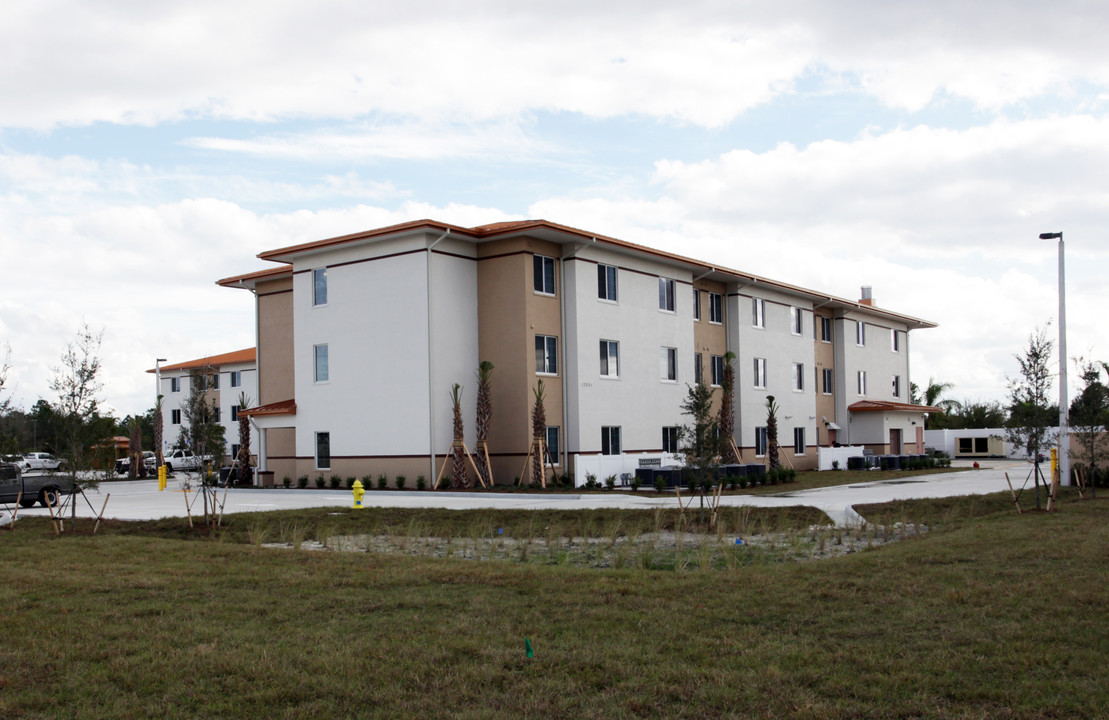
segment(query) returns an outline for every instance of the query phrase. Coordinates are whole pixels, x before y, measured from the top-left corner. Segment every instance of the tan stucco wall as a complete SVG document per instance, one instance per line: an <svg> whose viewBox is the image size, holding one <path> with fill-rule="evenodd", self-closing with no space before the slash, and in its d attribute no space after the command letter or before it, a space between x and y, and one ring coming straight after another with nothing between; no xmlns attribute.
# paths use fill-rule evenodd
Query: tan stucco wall
<svg viewBox="0 0 1109 720"><path fill-rule="evenodd" d="M292 278L285 278L260 284L256 288L258 320L258 404L262 405L292 399L294 395L293 305Z"/></svg>
<svg viewBox="0 0 1109 720"><path fill-rule="evenodd" d="M835 409L835 393L843 390L835 386L835 334L833 325L832 342L821 341L820 318L833 318L832 312L814 311L814 364L816 369L813 380L816 384L814 389L816 401L816 427L817 433L816 444L823 446L829 445L829 433L822 418L841 424L836 420ZM825 395L823 391L823 370L827 368L833 370L833 394Z"/></svg>

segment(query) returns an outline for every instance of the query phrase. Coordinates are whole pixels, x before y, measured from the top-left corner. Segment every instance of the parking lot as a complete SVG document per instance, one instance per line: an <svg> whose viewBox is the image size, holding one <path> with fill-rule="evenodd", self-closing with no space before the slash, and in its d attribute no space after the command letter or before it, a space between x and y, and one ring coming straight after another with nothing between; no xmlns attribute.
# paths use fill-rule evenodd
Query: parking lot
<svg viewBox="0 0 1109 720"><path fill-rule="evenodd" d="M722 505L763 507L810 506L822 510L838 525L853 525L865 521L852 509L856 505L887 502L892 500L984 494L1007 491L1006 471L1017 489L1024 483L1031 466L1024 462L1004 461L986 462L980 470L958 462L951 472L844 485L800 491L757 495L739 494L722 496ZM363 502L368 507L431 507L463 510L485 508L540 509L575 509L608 508L651 509L659 507L677 507L678 501L671 493L660 495L644 489L636 493L623 489L610 492L571 493L505 493L474 491L368 491ZM101 482L99 489L86 491L87 503L79 495L76 499L78 517L95 517L107 499L104 517L125 520L141 520L186 516L186 501L196 498L196 491L186 492L180 480L171 478L165 491L159 491L157 480L114 480ZM354 503L350 490L233 488L226 491L219 489L220 501L226 498L225 513L252 512L315 507L349 507ZM49 516L47 508L19 509L19 516Z"/></svg>

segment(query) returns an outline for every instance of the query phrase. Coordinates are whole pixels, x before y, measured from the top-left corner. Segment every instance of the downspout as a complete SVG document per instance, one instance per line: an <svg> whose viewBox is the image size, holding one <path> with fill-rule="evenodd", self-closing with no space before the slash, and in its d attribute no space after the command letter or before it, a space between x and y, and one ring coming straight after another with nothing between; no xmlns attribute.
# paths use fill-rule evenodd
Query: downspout
<svg viewBox="0 0 1109 720"><path fill-rule="evenodd" d="M563 429L568 431L569 395L568 368L566 361L567 348L566 319L566 306L567 288L565 270L565 260L574 257L582 248L594 245L597 241L596 237L592 237L587 245L578 245L568 254L563 254L560 258L560 273L561 291L559 295L560 303L560 331L562 339L560 360L563 369L562 378L562 415ZM561 439L560 457L564 474L569 474L568 455L568 432L563 432ZM579 433L580 431L580 416L579 418Z"/></svg>
<svg viewBox="0 0 1109 720"><path fill-rule="evenodd" d="M427 247L426 273L427 291L427 333L428 365L428 388L429 396L428 400L429 426L429 459L430 469L429 482L434 483L436 477L435 444L434 387L434 356L432 340L433 323L432 294L432 272L431 268L432 250L444 239L450 234L450 229L447 229Z"/></svg>

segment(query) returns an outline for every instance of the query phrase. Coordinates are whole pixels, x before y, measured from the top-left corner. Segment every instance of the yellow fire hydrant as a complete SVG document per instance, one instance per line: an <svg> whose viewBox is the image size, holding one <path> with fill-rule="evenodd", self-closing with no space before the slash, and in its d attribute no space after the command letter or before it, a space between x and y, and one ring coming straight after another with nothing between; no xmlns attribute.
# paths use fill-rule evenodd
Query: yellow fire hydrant
<svg viewBox="0 0 1109 720"><path fill-rule="evenodd" d="M362 502L365 492L364 488L359 479L355 481L352 486L354 501L352 508L357 509L363 508Z"/></svg>

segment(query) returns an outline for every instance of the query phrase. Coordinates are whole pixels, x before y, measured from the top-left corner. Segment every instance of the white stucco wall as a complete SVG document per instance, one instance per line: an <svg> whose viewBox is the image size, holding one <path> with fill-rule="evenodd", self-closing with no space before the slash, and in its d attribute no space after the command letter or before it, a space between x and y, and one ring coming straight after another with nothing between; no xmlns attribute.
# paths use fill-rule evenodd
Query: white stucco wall
<svg viewBox="0 0 1109 720"><path fill-rule="evenodd" d="M231 406L239 404L240 393L245 393L252 405L256 405L258 396L258 378L255 363L239 363L220 366L219 371L219 400L221 425L224 427L225 447L227 454L231 453L232 445L238 443L238 423L231 420ZM163 397L163 453L176 445L185 421L182 411L182 424L172 424L173 410L182 410L191 390L191 380L187 370L162 372L160 393ZM252 427L251 436L251 449L254 454L258 454L258 431ZM241 386L231 387L231 374L234 370L241 373ZM171 392L172 378L179 378L180 390L176 392Z"/></svg>
<svg viewBox="0 0 1109 720"><path fill-rule="evenodd" d="M898 353L891 350L891 324L884 317L879 325L874 317L862 311L848 313L834 320L836 359L835 377L837 421L843 429L839 439L845 443L867 443L888 442L888 431L883 442L873 434L879 431L872 425L872 421L858 422L850 418L846 407L863 400L877 400L910 403L909 378L909 346L908 333L903 325L892 326L900 332L901 347ZM865 347L858 346L856 340L856 320L866 323ZM866 371L866 395L858 394L858 371ZM899 376L901 380L900 396L893 396L893 376ZM910 425L904 435L904 442L915 441L915 429L909 434ZM856 430L867 433L862 438L852 434Z"/></svg>
<svg viewBox="0 0 1109 720"><path fill-rule="evenodd" d="M597 264L577 261L565 263L566 313L566 381L568 385L568 408L567 449L571 452L601 452L601 426L620 426L622 449L629 452L662 448L662 426L682 426L689 420L681 415L680 407L687 394L686 383L693 384L693 307L691 277L661 263L595 250L581 251L579 257L618 267L618 301L612 302L598 299ZM600 340L619 342L619 379L600 376ZM662 347L677 348L677 380L662 381L660 362ZM675 280L675 312L659 310L659 276Z"/></svg>

